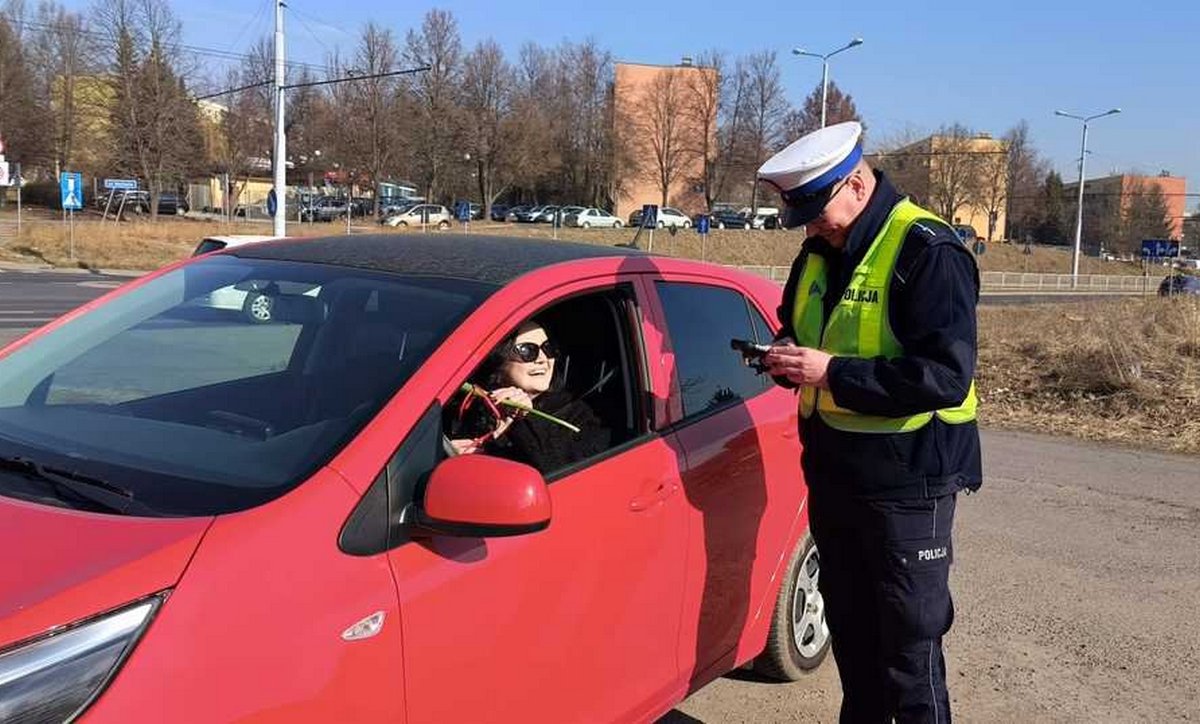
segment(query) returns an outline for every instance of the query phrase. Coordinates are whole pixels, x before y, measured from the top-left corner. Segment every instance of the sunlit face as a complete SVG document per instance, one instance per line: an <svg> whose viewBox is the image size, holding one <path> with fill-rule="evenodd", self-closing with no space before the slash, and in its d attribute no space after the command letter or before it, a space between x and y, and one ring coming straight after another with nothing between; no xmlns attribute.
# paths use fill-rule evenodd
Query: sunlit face
<svg viewBox="0 0 1200 724"><path fill-rule="evenodd" d="M807 234L820 236L827 240L832 247L839 248L844 245L853 224L861 212L869 195L869 190L860 172L856 171L844 180L835 191L819 216L805 226Z"/></svg>
<svg viewBox="0 0 1200 724"><path fill-rule="evenodd" d="M554 373L555 359L547 356L541 347L548 339L545 329L539 325L527 322L519 328L514 345L532 344L537 348L537 358L530 363L510 358L505 361L501 369L510 384L523 390L531 396L545 392L549 387Z"/></svg>

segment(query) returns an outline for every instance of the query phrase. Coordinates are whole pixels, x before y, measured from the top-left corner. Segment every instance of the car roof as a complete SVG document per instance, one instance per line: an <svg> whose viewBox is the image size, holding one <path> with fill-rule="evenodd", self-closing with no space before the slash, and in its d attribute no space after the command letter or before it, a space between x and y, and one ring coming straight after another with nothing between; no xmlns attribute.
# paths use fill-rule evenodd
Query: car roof
<svg viewBox="0 0 1200 724"><path fill-rule="evenodd" d="M504 284L528 272L562 262L587 259L649 256L640 250L570 242L458 233L438 233L425 235L370 235L276 240L270 243L243 246L229 252L243 258L299 261L379 270L396 273L468 279L495 284Z"/></svg>

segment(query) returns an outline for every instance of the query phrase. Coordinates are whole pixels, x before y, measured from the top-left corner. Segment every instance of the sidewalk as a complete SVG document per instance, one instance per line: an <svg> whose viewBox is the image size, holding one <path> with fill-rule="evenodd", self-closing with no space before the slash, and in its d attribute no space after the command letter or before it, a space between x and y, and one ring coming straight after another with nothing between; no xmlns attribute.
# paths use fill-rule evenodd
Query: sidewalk
<svg viewBox="0 0 1200 724"><path fill-rule="evenodd" d="M83 275L100 275L134 277L139 277L150 272L143 270L107 269L91 269L76 267L57 267L47 263L29 262L22 262L7 260L0 260L0 272L9 271L14 271L34 273L46 272L65 273L71 273Z"/></svg>

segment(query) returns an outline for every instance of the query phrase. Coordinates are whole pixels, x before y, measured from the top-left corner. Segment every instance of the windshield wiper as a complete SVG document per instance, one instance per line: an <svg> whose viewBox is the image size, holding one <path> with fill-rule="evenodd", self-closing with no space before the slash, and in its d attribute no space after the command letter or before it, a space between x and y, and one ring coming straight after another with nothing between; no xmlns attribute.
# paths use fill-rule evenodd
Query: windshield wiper
<svg viewBox="0 0 1200 724"><path fill-rule="evenodd" d="M62 499L68 495L109 512L125 514L134 503L134 496L132 492L103 480L76 472L44 467L38 462L18 456L0 458L0 468L5 468L21 473L30 478L45 482Z"/></svg>

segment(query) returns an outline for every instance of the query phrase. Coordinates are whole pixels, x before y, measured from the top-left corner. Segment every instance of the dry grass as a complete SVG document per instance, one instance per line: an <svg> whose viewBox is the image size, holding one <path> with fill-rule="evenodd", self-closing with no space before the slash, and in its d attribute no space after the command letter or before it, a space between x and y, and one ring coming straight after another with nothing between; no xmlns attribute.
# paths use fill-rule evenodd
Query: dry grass
<svg viewBox="0 0 1200 724"><path fill-rule="evenodd" d="M270 224L244 221L227 224L183 218L162 219L158 221L101 222L95 214L79 214L75 224L75 261L71 260L68 230L50 211L32 210L20 237L0 245L0 258L12 261L35 261L61 266L119 269L152 269L185 257L204 236L220 234L270 234ZM714 230L704 242L695 231L655 231L652 246L654 253L739 265L790 266L802 240L799 232L773 231ZM982 271L1070 272L1070 251L1060 247L1035 247L1030 255L1023 254L1020 246L992 242L979 260ZM618 230L559 229L557 236L561 239L608 246L630 242L636 230L625 228ZM505 235L551 239L556 234L546 225L473 222L470 233ZM1141 274L1139 265L1085 258L1080 261L1082 274ZM289 222L289 236L338 235L346 232L341 223L309 225ZM423 233L419 230L390 229L368 221L356 221L353 233ZM643 232L638 243L644 249L650 246L649 232ZM0 214L0 222L11 222L15 216L10 209Z"/></svg>
<svg viewBox="0 0 1200 724"><path fill-rule="evenodd" d="M1084 304L980 308L979 383L982 423L1041 431L1098 440L1109 440L1195 454L1200 452L1200 300L1153 297L1093 302Z"/></svg>

